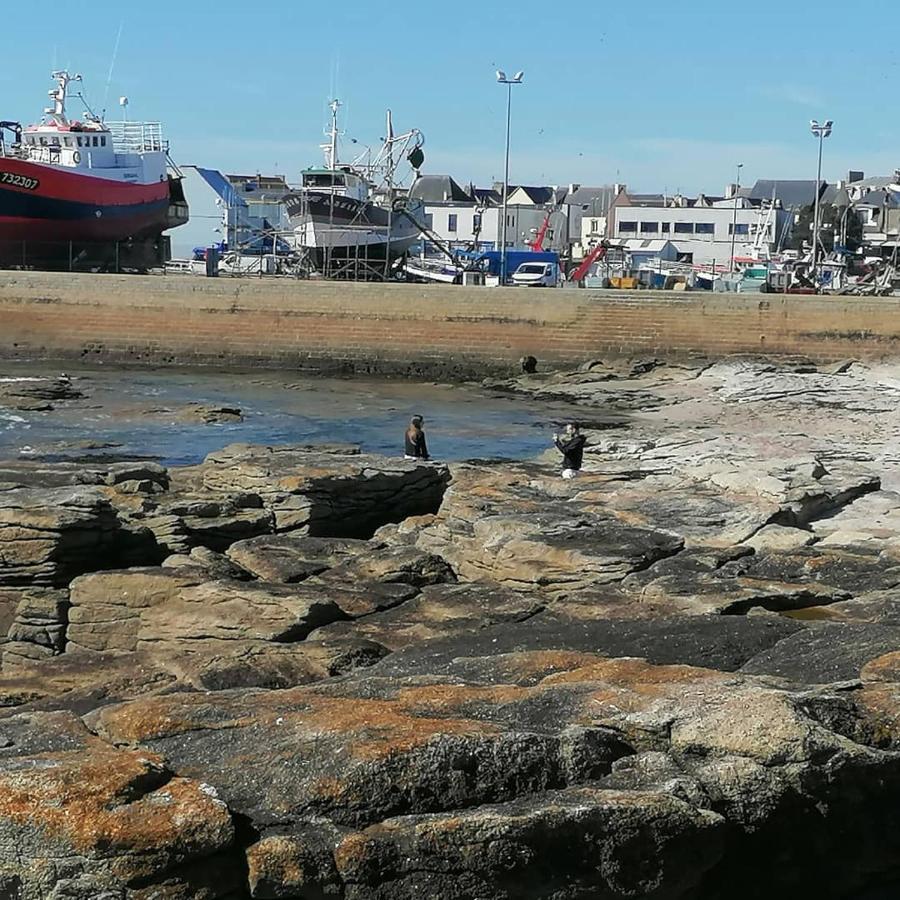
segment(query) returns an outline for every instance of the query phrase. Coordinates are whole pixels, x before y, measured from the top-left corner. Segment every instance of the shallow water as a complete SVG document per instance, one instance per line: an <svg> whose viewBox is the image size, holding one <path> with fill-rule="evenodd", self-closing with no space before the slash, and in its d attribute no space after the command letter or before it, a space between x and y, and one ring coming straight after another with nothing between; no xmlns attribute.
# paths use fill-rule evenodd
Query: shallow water
<svg viewBox="0 0 900 900"><path fill-rule="evenodd" d="M233 442L270 444L344 442L359 444L363 450L388 455L402 454L403 432L412 413L425 415L429 449L435 458L451 460L474 458L533 458L547 449L556 426L573 415L570 409L488 394L474 387L384 381L294 378L290 372L226 372L100 368L81 369L67 366L66 372L86 398L55 403L51 412L21 411L0 405L0 458L65 458L104 455L153 457L171 465L196 463L210 452ZM242 423L212 425L178 421L177 411L189 404L240 407L245 417ZM46 365L9 363L0 368L0 377L8 379L60 374L60 368Z"/></svg>

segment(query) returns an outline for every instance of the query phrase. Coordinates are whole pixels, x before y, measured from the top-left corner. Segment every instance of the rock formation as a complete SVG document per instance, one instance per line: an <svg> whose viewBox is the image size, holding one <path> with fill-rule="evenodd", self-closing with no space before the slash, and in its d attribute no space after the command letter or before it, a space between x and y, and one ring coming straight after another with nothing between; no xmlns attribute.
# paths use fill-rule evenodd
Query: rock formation
<svg viewBox="0 0 900 900"><path fill-rule="evenodd" d="M674 368L655 360L616 370L598 362L570 374L532 374L494 388L581 403L586 423L595 407L630 411L613 429L591 429L584 473L572 483L559 479L552 454L537 462L426 464L368 456L348 447L226 447L196 466L169 470L151 463L6 463L0 493L0 614L6 632L0 677L0 897L141 900L272 898L574 900L737 900L806 896L844 900L878 888L890 896L900 871L900 488L892 467L900 415L887 371L848 366L836 373L742 361Z"/></svg>

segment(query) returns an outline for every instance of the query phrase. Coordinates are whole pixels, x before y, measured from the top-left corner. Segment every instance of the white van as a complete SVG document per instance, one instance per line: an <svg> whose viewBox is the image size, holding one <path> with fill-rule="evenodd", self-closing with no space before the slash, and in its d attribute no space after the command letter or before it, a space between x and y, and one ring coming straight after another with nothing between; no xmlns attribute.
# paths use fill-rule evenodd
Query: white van
<svg viewBox="0 0 900 900"><path fill-rule="evenodd" d="M552 287L558 286L559 273L557 264L544 262L528 262L520 265L511 277L512 283L517 286Z"/></svg>

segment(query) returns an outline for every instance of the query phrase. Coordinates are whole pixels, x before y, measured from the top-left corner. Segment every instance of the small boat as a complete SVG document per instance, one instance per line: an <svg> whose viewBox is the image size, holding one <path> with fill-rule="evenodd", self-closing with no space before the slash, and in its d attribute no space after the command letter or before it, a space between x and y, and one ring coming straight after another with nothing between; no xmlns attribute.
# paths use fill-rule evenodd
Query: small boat
<svg viewBox="0 0 900 900"><path fill-rule="evenodd" d="M419 281L454 284L460 284L462 280L463 267L451 263L448 259L415 257L408 258L404 266L405 272L408 278Z"/></svg>

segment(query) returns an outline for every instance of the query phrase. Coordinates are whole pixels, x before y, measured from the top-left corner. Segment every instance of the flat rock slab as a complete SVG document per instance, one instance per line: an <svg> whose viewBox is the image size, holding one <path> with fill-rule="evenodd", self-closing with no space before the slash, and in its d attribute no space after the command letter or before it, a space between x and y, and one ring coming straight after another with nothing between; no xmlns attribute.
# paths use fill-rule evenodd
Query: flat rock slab
<svg viewBox="0 0 900 900"><path fill-rule="evenodd" d="M787 637L777 644L762 651L742 665L740 671L752 674L771 675L801 684L826 684L859 679L861 670L870 662L888 653L900 650L900 625L881 625L816 623Z"/></svg>
<svg viewBox="0 0 900 900"><path fill-rule="evenodd" d="M351 636L364 637L394 651L408 647L415 647L435 638L456 635L462 637L492 626L526 621L545 609L546 600L541 596L516 592L493 584L446 584L424 587L416 597L385 611L377 612L352 622L339 622L317 630L310 637ZM345 603L338 595L335 600L347 611Z"/></svg>
<svg viewBox="0 0 900 900"><path fill-rule="evenodd" d="M516 652L545 650L593 653L608 657L640 657L656 664L683 664L734 672L751 659L803 628L800 623L777 617L756 618L707 616L693 617L674 617L662 620L571 621L567 618L557 618L552 609L522 624L508 624L471 634L433 640L424 645L399 651L379 664L378 673L386 677L401 677L425 672L466 678L465 660L470 657L488 657Z"/></svg>

